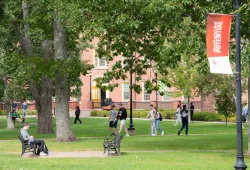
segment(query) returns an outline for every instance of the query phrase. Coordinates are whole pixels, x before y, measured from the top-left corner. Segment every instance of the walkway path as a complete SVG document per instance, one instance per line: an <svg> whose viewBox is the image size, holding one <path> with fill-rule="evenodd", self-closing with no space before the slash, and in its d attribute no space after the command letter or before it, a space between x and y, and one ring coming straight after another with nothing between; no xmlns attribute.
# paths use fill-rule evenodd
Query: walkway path
<svg viewBox="0 0 250 170"><path fill-rule="evenodd" d="M83 151L81 152L78 151L74 152L53 152L53 154L48 156L37 156L36 154L34 158L81 158L98 157L108 157L107 151L106 153L103 153L103 151ZM146 150L144 151L126 151L123 153L127 153L150 152L183 152L180 150L181 151L173 150ZM227 150L191 150L189 151L196 152L231 152L233 151ZM26 158L33 158L33 157L32 153L26 153L21 157ZM0 154L19 154L21 153L13 152L0 152ZM109 155L110 156L122 156L119 154L115 154L114 152Z"/></svg>

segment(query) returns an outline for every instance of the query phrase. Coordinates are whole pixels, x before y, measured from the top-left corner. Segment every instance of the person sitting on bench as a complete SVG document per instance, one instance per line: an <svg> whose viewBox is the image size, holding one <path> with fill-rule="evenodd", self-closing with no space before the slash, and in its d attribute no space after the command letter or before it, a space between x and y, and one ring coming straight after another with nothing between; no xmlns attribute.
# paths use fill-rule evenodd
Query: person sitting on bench
<svg viewBox="0 0 250 170"><path fill-rule="evenodd" d="M12 121L15 123L16 118L20 124L22 121L18 113L17 114L15 107L12 111L12 116L11 114L12 118Z"/></svg>
<svg viewBox="0 0 250 170"><path fill-rule="evenodd" d="M23 129L22 127L20 131L21 133L22 138L23 136L24 141L27 141L29 145L30 144L38 145L39 146L38 150L38 154L40 151L40 156L47 156L51 154L49 153L44 141L42 140L34 139L34 136L30 136L27 131L28 130L30 126L29 123L25 123Z"/></svg>

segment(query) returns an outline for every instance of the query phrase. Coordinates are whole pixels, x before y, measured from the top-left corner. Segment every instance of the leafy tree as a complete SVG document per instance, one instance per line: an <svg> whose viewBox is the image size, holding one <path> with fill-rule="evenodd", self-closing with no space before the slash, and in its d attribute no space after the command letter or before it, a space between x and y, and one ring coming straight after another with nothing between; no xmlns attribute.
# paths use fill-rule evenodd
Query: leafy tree
<svg viewBox="0 0 250 170"><path fill-rule="evenodd" d="M13 24L20 46L25 57L23 61L25 65L22 71L24 74L34 97L38 113L38 131L41 133L53 133L51 111L53 86L55 85L57 121L57 141L75 141L75 138L71 130L68 113L69 87L72 85L80 85L76 81L81 73L85 75L92 66L80 61L80 54L77 46L80 32L83 28L84 22L78 17L84 14L84 7L79 5L80 1L73 1L69 3L62 1L55 1L48 0L44 1L24 1L20 2L12 1L6 1L6 10L10 16L9 21ZM83 45L88 46L86 39L83 39Z"/></svg>

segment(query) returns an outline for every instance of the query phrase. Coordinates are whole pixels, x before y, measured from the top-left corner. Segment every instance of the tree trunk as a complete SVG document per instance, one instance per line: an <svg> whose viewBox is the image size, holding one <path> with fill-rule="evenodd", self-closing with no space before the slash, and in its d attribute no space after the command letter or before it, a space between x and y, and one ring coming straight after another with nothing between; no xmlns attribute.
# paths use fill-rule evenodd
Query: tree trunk
<svg viewBox="0 0 250 170"><path fill-rule="evenodd" d="M191 122L191 118L190 107L190 97L188 95L188 105L187 103L188 111L189 114L188 115L188 122L190 123Z"/></svg>
<svg viewBox="0 0 250 170"><path fill-rule="evenodd" d="M204 96L201 92L201 111L203 111L204 100Z"/></svg>
<svg viewBox="0 0 250 170"><path fill-rule="evenodd" d="M4 92L4 100L6 113L7 119L7 129L12 129L16 128L14 126L13 120L12 122L11 109L11 105L9 99L8 95L7 97L7 92L8 84L7 77L5 77L3 78L4 82L4 89L5 87Z"/></svg>
<svg viewBox="0 0 250 170"><path fill-rule="evenodd" d="M43 134L54 133L53 129L52 116L52 83L50 79L48 78L43 78L42 81L40 95L36 96L35 95L36 106L38 118L38 133Z"/></svg>
<svg viewBox="0 0 250 170"><path fill-rule="evenodd" d="M249 119L250 109L250 105L249 101L250 97L250 74L248 77L248 146L247 155L250 155L250 124ZM250 71L250 62L248 66L248 71Z"/></svg>
<svg viewBox="0 0 250 170"><path fill-rule="evenodd" d="M225 115L226 123L226 128L228 124L227 115Z"/></svg>
<svg viewBox="0 0 250 170"><path fill-rule="evenodd" d="M67 142L76 141L75 135L73 134L70 123L69 110L69 89L68 80L67 76L63 75L63 73L58 72L58 73L55 80L55 93L56 97L55 101L56 119L56 128L57 132L56 134L56 138L58 142ZM66 36L61 22L58 16L57 17L58 12L57 12L55 17L54 24L54 41L55 59L58 60L62 59L62 60L67 58L66 40Z"/></svg>
<svg viewBox="0 0 250 170"><path fill-rule="evenodd" d="M29 83L32 94L35 99L37 109L38 121L38 133L46 134L49 133L53 133L52 116L52 82L49 78L43 77L41 82L37 83L33 80L29 80ZM18 23L14 23L16 34L20 43L20 45L26 57L28 58L33 56L33 50L32 43L31 39L29 35L29 25L27 24L24 25L24 34L23 36L17 24ZM48 41L44 41L42 45L42 47L43 55L44 59L49 59L52 55L53 49L52 51L51 43ZM23 18L26 19L28 16L28 6L26 2L22 1Z"/></svg>

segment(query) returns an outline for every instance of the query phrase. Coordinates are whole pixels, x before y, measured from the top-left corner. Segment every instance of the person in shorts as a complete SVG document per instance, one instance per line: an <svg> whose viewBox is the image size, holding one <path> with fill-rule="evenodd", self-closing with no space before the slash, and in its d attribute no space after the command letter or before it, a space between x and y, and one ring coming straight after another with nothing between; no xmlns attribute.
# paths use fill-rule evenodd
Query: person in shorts
<svg viewBox="0 0 250 170"><path fill-rule="evenodd" d="M122 103L119 104L120 107L118 113L118 117L120 120L120 128L118 133L120 133L123 128L124 128L125 132L126 132L126 136L130 136L129 135L128 131L125 125L127 116L127 112L126 107L125 109L122 105Z"/></svg>
<svg viewBox="0 0 250 170"><path fill-rule="evenodd" d="M111 107L110 116L108 121L110 130L112 134L110 135L113 136L116 134L117 134L117 128L116 130L118 121L117 117L118 113L115 109L115 105L112 105Z"/></svg>

